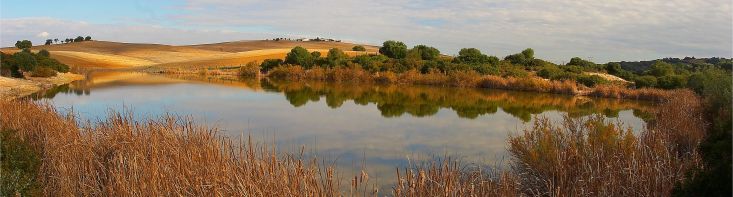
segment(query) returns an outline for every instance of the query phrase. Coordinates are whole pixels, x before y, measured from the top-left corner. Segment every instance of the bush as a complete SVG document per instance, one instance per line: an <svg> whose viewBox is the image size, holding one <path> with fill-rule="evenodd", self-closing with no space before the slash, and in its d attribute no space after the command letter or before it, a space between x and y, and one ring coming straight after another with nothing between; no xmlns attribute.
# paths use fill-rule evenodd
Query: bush
<svg viewBox="0 0 733 197"><path fill-rule="evenodd" d="M31 76L34 77L52 77L57 75L56 70L55 72L52 68L43 66L41 66L34 68L35 69L31 72Z"/></svg>
<svg viewBox="0 0 733 197"><path fill-rule="evenodd" d="M13 58L17 64L20 69L24 71L30 71L34 70L38 63L36 59L31 53L27 52L15 52L17 53L13 54Z"/></svg>
<svg viewBox="0 0 733 197"><path fill-rule="evenodd" d="M313 51L312 53L311 51L311 56L314 58L319 58L321 57L321 53L318 51Z"/></svg>
<svg viewBox="0 0 733 197"><path fill-rule="evenodd" d="M283 64L283 60L279 59L265 59L260 65L262 71L267 72L268 72L274 68L275 68Z"/></svg>
<svg viewBox="0 0 733 197"><path fill-rule="evenodd" d="M364 46L358 45L356 46L355 46L351 49L354 51L366 51L366 48Z"/></svg>
<svg viewBox="0 0 733 197"><path fill-rule="evenodd" d="M286 56L285 63L299 65L307 69L313 66L314 60L312 56L305 48L299 46L295 46Z"/></svg>
<svg viewBox="0 0 733 197"><path fill-rule="evenodd" d="M603 78L599 76L595 75L581 75L576 78L577 82L582 84L588 87L593 87L600 84L608 84L609 82Z"/></svg>
<svg viewBox="0 0 733 197"><path fill-rule="evenodd" d="M407 47L404 43L397 41L390 40L384 42L382 47L380 47L379 52L384 55L391 58L400 59L406 57L407 51Z"/></svg>
<svg viewBox="0 0 733 197"><path fill-rule="evenodd" d="M634 80L634 82L637 88L650 87L656 87L657 85L657 78L653 76L649 76L648 75L644 76L636 77Z"/></svg>
<svg viewBox="0 0 733 197"><path fill-rule="evenodd" d="M329 50L326 58L328 63L331 68L340 66L344 64L346 60L347 56L345 55L343 51L337 48L333 48Z"/></svg>
<svg viewBox="0 0 733 197"><path fill-rule="evenodd" d="M657 81L658 82L658 86L665 89L671 89L682 88L686 86L687 84L687 80L685 76L679 75L671 75L667 76L659 77Z"/></svg>
<svg viewBox="0 0 733 197"><path fill-rule="evenodd" d="M45 57L50 57L50 53L49 51L45 49L41 49L37 54L37 55Z"/></svg>
<svg viewBox="0 0 733 197"><path fill-rule="evenodd" d="M41 161L39 153L33 150L31 146L16 136L16 132L12 130L2 130L0 133L0 157L1 162L0 167L0 196L16 196L17 193L21 196L33 196L38 193L40 188L36 178L37 172L40 167Z"/></svg>
<svg viewBox="0 0 733 197"><path fill-rule="evenodd" d="M254 61L252 61L243 66L241 66L238 72L239 76L250 78L254 78L259 76L260 72L260 66Z"/></svg>

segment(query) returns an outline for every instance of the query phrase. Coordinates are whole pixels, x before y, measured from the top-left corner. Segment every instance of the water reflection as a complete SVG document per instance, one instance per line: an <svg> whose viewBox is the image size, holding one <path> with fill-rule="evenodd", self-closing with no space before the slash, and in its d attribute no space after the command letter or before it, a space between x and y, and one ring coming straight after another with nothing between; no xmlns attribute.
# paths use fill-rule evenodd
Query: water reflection
<svg viewBox="0 0 733 197"><path fill-rule="evenodd" d="M643 117L653 106L648 103L610 99L598 99L547 94L478 89L412 86L389 86L321 83L317 82L296 83L279 81L240 79L232 76L156 75L142 73L108 72L89 73L87 80L77 82L34 95L33 98L50 100L60 110L72 108L83 118L92 120L103 119L110 108L119 110L129 106L142 117L152 117L168 112L184 115L192 115L198 122L221 128L223 134L231 136L250 135L259 140L273 142L281 149L297 151L303 145L326 161L337 161L338 168L348 176L353 175L355 163L360 164L364 162L371 177L378 177L383 192L388 190L394 175L394 168L408 165L408 161L414 162L435 156L453 155L464 161L491 164L506 155L506 140L509 135L528 125L534 114L560 119L562 115L581 116L592 114L604 114L611 120L620 120L637 130L644 127Z"/></svg>

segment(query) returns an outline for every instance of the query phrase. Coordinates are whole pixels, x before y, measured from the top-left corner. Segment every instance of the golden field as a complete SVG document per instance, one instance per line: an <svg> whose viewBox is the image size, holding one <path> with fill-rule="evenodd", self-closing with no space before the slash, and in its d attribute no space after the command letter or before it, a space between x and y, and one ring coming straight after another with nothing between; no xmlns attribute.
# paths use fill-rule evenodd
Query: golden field
<svg viewBox="0 0 733 197"><path fill-rule="evenodd" d="M273 58L283 58L294 46L301 46L313 51L319 51L325 55L330 48L340 48L350 55L369 53L375 53L379 49L374 46L362 45L367 48L367 52L361 52L351 51L351 48L357 44L338 42L324 42L310 41L306 42L290 41L276 41L258 40L256 41L241 41L196 45L176 46L157 44L124 43L101 41L92 41L64 44L34 46L30 50L35 51L45 49L51 52L53 58L67 65L78 68L111 68L115 69L156 66L172 67L207 66L233 66L242 65L252 61L260 61ZM10 53L17 52L16 48L2 48L2 52Z"/></svg>

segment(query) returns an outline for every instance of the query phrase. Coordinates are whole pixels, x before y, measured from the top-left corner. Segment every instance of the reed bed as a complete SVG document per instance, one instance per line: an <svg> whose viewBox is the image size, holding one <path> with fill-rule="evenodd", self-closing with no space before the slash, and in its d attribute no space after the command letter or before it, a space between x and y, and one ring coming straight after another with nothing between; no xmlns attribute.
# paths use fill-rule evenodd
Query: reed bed
<svg viewBox="0 0 733 197"><path fill-rule="evenodd" d="M339 178L332 166L320 166L315 159L304 159L301 154L281 154L272 146L258 145L250 140L243 142L221 137L216 130L196 125L187 119L164 115L161 119L136 121L132 116L122 113L111 112L108 118L95 124L77 125L78 119L72 115L63 115L47 104L40 104L29 101L1 101L0 106L0 130L15 130L17 136L42 157L42 163L37 175L43 194L49 196L254 196L338 196L373 192L368 187L355 185L347 192L342 192Z"/></svg>
<svg viewBox="0 0 733 197"><path fill-rule="evenodd" d="M625 129L621 122L606 122L602 116L593 116L585 118L573 118L566 116L562 123L553 122L544 117L537 117L532 127L515 136L510 136L508 149L511 156L508 170L491 171L487 173L480 168L466 169L449 162L438 165L420 166L404 170L402 175L398 170L398 183L392 192L397 196L593 196L670 196L675 186L686 181L688 171L701 166L701 156L696 148L704 137L707 124L702 118L703 108L699 98L689 90L673 91L674 97L662 104L656 114L654 119L642 133L634 134L631 129Z"/></svg>

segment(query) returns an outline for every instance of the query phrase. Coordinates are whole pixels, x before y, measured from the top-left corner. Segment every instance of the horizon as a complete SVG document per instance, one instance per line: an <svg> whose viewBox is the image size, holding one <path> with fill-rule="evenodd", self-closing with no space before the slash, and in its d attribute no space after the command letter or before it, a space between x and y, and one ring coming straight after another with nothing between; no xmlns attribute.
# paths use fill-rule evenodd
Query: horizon
<svg viewBox="0 0 733 197"><path fill-rule="evenodd" d="M12 47L17 40L30 40L36 45L42 44L45 39L64 38L90 35L93 39L115 42L178 45L204 44L248 40L263 40L277 37L298 38L326 37L353 43L380 46L383 41L392 40L403 41L410 47L420 44L436 47L445 55L454 55L462 48L476 48L487 54L503 57L531 47L537 52L537 57L553 62L566 62L574 56L600 63L615 61L641 61L665 58L702 57L733 58L733 37L731 7L731 1L710 0L697 2L675 1L619 2L585 2L563 1L518 2L504 1L477 2L465 1L446 3L430 1L402 2L332 2L326 7L323 2L304 4L289 2L236 2L195 0L178 2L174 1L145 2L141 1L105 2L73 1L56 5L54 1L30 2L12 0L0 2L0 42L3 47Z"/></svg>

